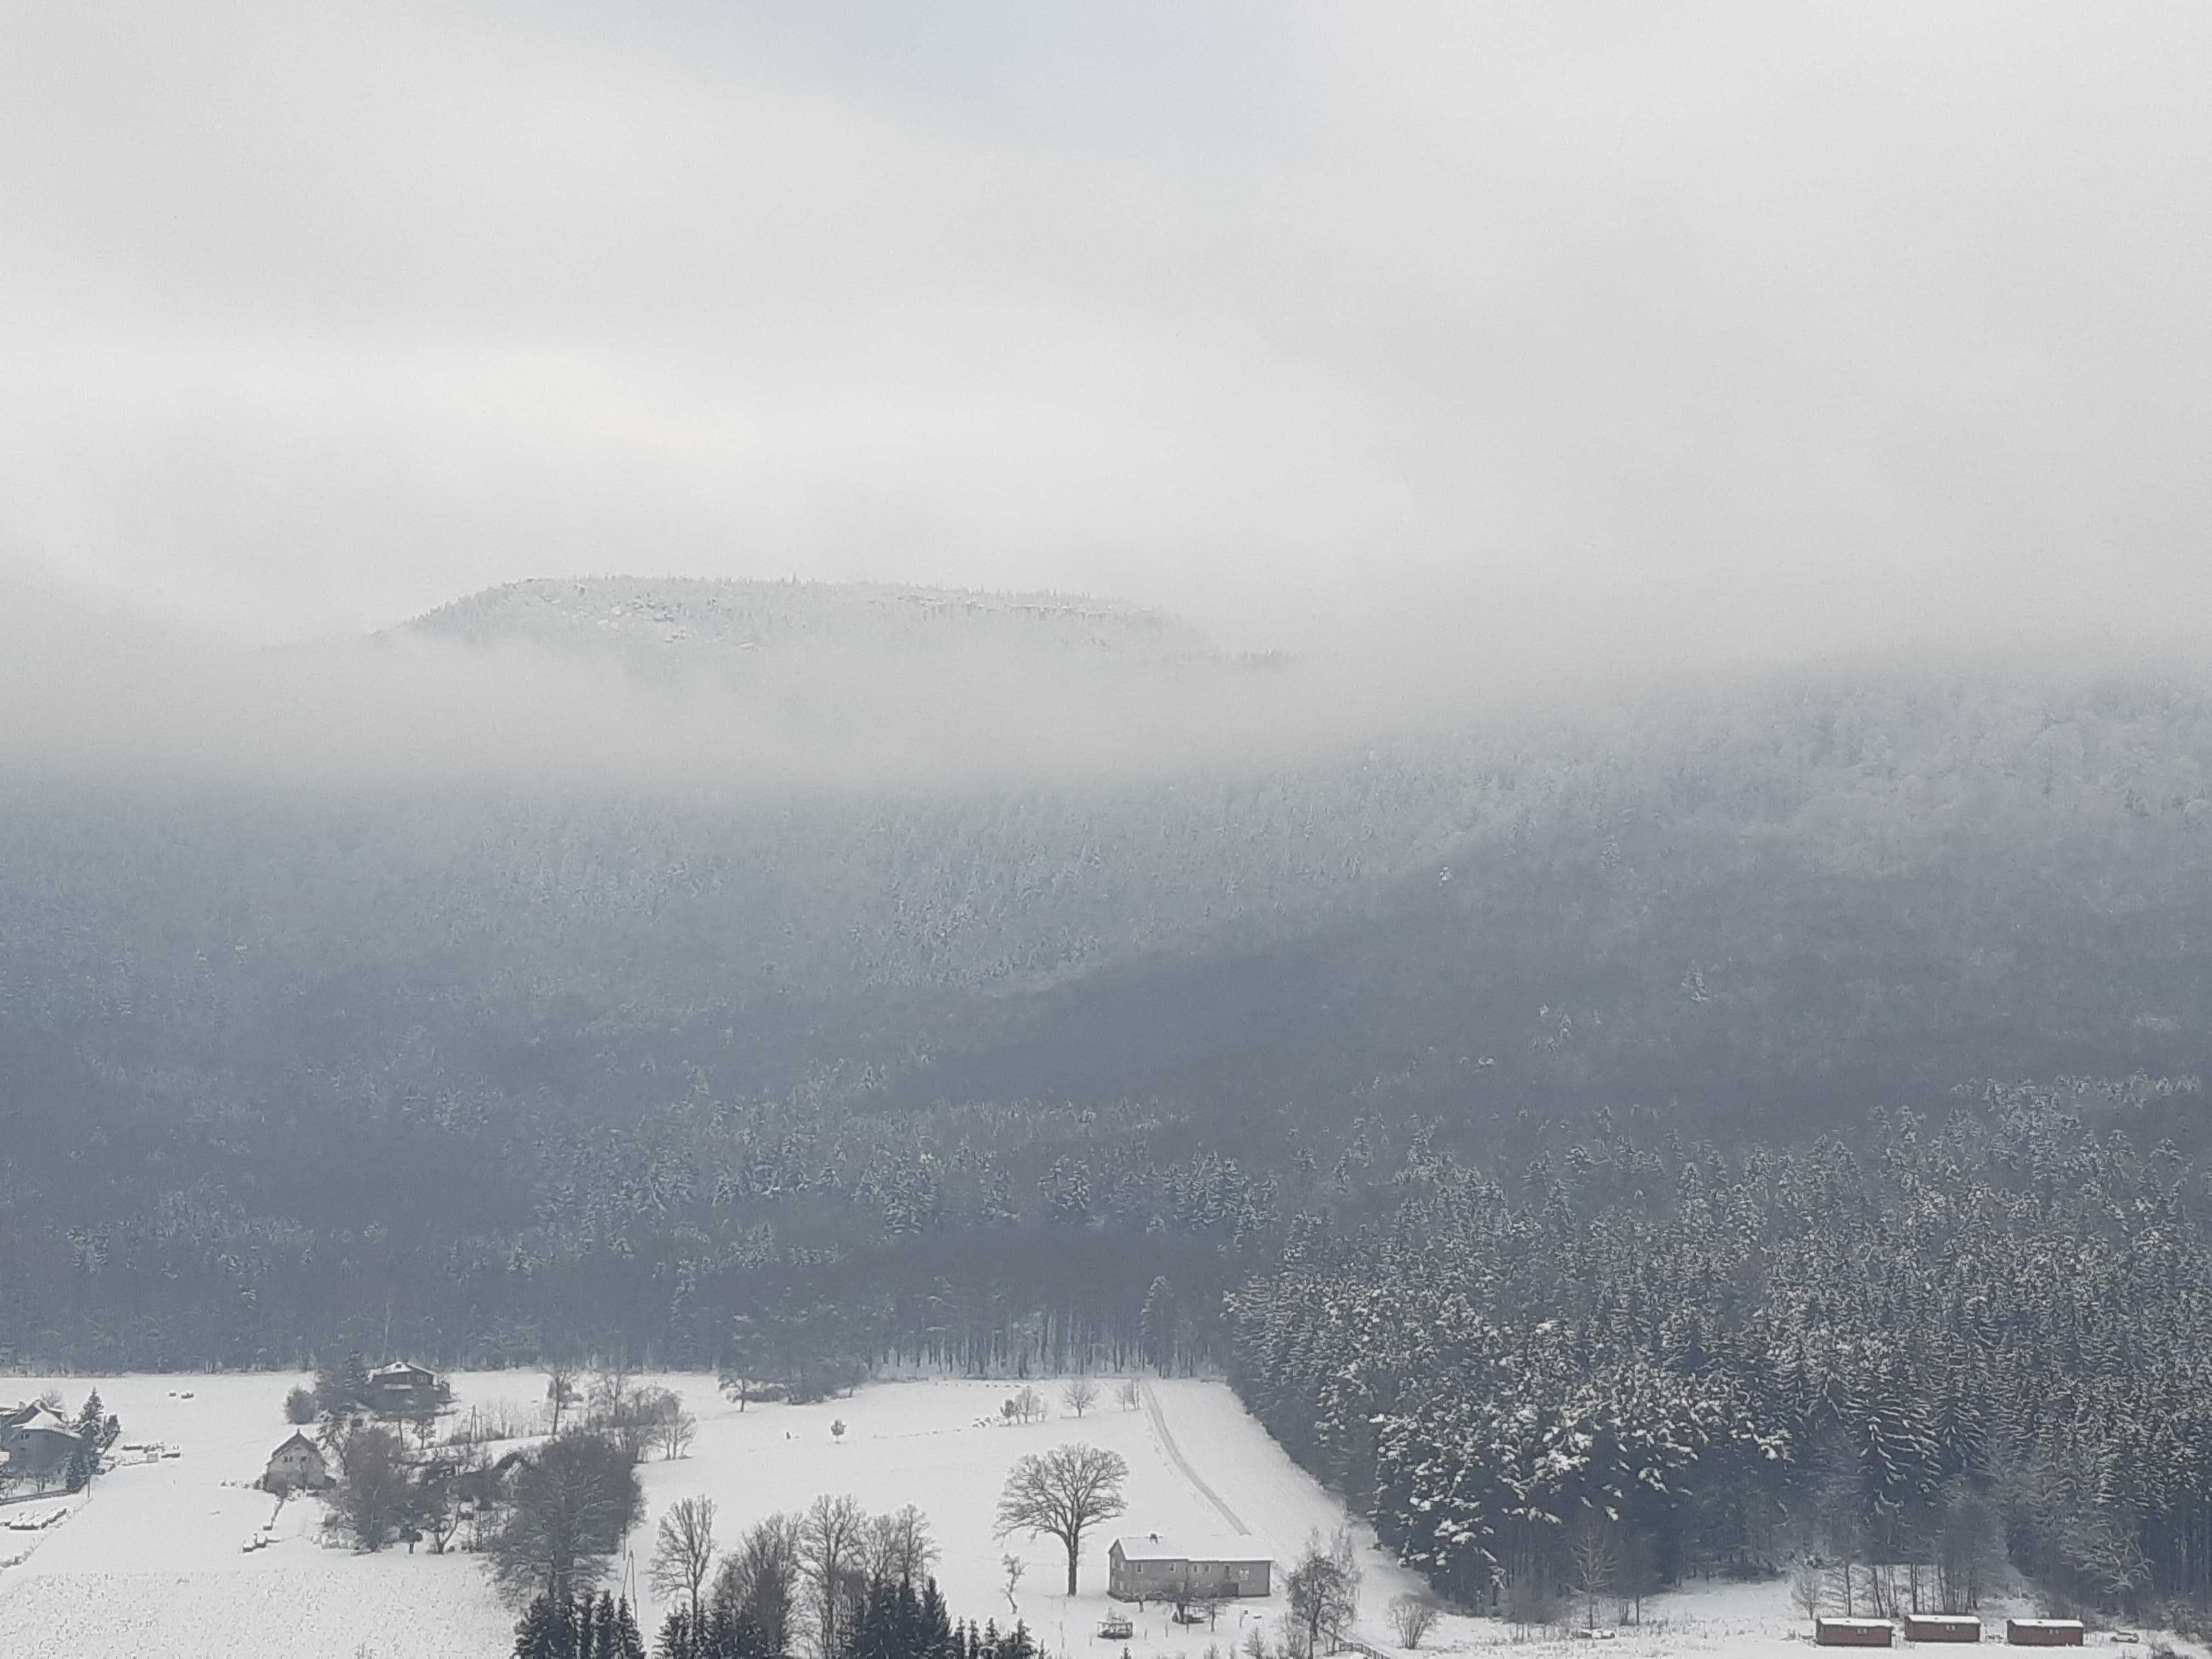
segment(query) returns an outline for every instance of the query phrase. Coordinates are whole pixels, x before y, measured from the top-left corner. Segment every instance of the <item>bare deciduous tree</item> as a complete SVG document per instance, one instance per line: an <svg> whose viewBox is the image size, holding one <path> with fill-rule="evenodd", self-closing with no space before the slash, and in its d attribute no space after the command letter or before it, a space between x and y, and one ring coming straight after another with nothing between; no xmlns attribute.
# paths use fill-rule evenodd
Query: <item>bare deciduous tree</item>
<svg viewBox="0 0 2212 1659"><path fill-rule="evenodd" d="M1326 1638L1328 1652L1336 1651L1341 1631L1356 1620L1360 1573L1349 1530L1340 1528L1325 1546L1317 1531L1310 1534L1304 1550L1285 1578L1291 1645L1302 1659L1316 1659Z"/></svg>
<svg viewBox="0 0 2212 1659"><path fill-rule="evenodd" d="M892 1585L902 1582L921 1586L941 1553L933 1539L927 1518L911 1504L891 1514L878 1516L869 1521L866 1548L867 1577Z"/></svg>
<svg viewBox="0 0 2212 1659"><path fill-rule="evenodd" d="M1079 1377L1070 1381L1062 1390L1061 1397L1067 1408L1079 1419L1083 1418L1099 1396L1099 1389L1096 1382L1088 1378Z"/></svg>
<svg viewBox="0 0 2212 1659"><path fill-rule="evenodd" d="M1817 1620L1826 1601L1826 1589L1824 1572L1808 1561L1800 1564L1794 1571L1791 1580L1791 1600L1809 1620Z"/></svg>
<svg viewBox="0 0 2212 1659"><path fill-rule="evenodd" d="M1619 1565L1608 1523L1594 1511L1582 1516L1569 1540L1570 1562L1576 1591L1584 1601L1585 1628L1595 1628L1599 1625L1598 1605L1601 1597L1613 1588Z"/></svg>
<svg viewBox="0 0 2212 1659"><path fill-rule="evenodd" d="M1027 1561L1011 1552L1001 1557L1001 1564L1005 1577L1004 1592L1009 1602L1010 1614L1018 1615L1019 1611L1017 1598L1018 1587L1026 1571Z"/></svg>
<svg viewBox="0 0 2212 1659"><path fill-rule="evenodd" d="M1138 1378L1132 1376L1121 1381L1117 1389L1117 1401L1125 1411L1137 1410L1142 1404L1142 1385Z"/></svg>
<svg viewBox="0 0 2212 1659"><path fill-rule="evenodd" d="M564 1363L556 1363L549 1367L545 1396L550 1413L550 1432L556 1437L560 1433L562 1415L566 1407L577 1402L580 1396L576 1385L576 1374L573 1366Z"/></svg>
<svg viewBox="0 0 2212 1659"><path fill-rule="evenodd" d="M696 1436L698 1425L696 1417L677 1401L660 1419L658 1432L659 1443L665 1458L672 1460L684 1456Z"/></svg>
<svg viewBox="0 0 2212 1659"><path fill-rule="evenodd" d="M746 1530L737 1548L726 1557L717 1573L714 1597L715 1613L733 1622L742 1616L760 1633L766 1652L787 1655L794 1649L796 1636L794 1612L800 1585L799 1555L799 1516L775 1514Z"/></svg>
<svg viewBox="0 0 2212 1659"><path fill-rule="evenodd" d="M471 1442L448 1448L424 1470L417 1492L418 1516L434 1553L444 1553L464 1520L465 1494L475 1485L487 1461L481 1446Z"/></svg>
<svg viewBox="0 0 2212 1659"><path fill-rule="evenodd" d="M330 1500L329 1526L349 1538L357 1548L372 1553L382 1549L410 1518L414 1490L406 1462L405 1447L398 1434L386 1427L368 1426L352 1430L337 1445L338 1480Z"/></svg>
<svg viewBox="0 0 2212 1659"><path fill-rule="evenodd" d="M619 1445L605 1437L573 1430L548 1442L531 1457L519 1460L514 1480L512 1506L494 1545L495 1576L509 1595L522 1603L542 1593L560 1599L578 1584L592 1583L642 1514L642 1498L635 1470Z"/></svg>
<svg viewBox="0 0 2212 1659"><path fill-rule="evenodd" d="M660 1519L649 1570L655 1593L669 1599L682 1594L688 1601L693 1628L699 1627L701 1591L714 1566L715 1543L714 1522L717 1507L711 1498L695 1496L678 1500Z"/></svg>
<svg viewBox="0 0 2212 1659"><path fill-rule="evenodd" d="M1441 1607L1436 1597L1425 1592L1409 1592L1394 1596L1387 1607L1391 1627L1399 1638L1401 1645L1409 1650L1417 1650L1440 1615Z"/></svg>
<svg viewBox="0 0 2212 1659"><path fill-rule="evenodd" d="M1127 1463L1117 1453L1086 1444L1073 1443L1022 1457L1010 1472L998 1506L997 1534L1002 1537L1016 1532L1055 1537L1066 1548L1067 1559L1066 1594L1075 1595L1083 1537L1091 1527L1123 1513L1127 1506L1121 1487L1128 1474Z"/></svg>
<svg viewBox="0 0 2212 1659"><path fill-rule="evenodd" d="M819 1497L799 1521L796 1555L801 1580L805 1589L817 1651L825 1659L831 1659L842 1650L846 1609L854 1583L865 1575L867 1516L853 1497Z"/></svg>

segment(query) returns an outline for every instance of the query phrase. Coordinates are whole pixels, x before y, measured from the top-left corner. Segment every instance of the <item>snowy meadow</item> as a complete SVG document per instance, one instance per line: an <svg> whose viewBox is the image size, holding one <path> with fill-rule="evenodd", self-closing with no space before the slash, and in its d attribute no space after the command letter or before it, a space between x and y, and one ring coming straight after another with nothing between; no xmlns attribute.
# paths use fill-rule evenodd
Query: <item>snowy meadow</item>
<svg viewBox="0 0 2212 1659"><path fill-rule="evenodd" d="M1006 1424L999 1407L1017 1383L932 1380L878 1382L846 1397L804 1406L729 1402L708 1377L694 1374L639 1378L678 1392L700 1423L688 1455L642 1466L647 1515L619 1563L620 1577L652 1623L661 1616L645 1572L654 1526L674 1502L696 1494L713 1498L726 1548L745 1524L825 1495L849 1494L872 1513L915 1504L927 1516L941 1555L934 1571L957 1618L1022 1620L1054 1654L1119 1653L1095 1631L1108 1611L1106 1547L1122 1531L1235 1543L1279 1563L1274 1598L1224 1610L1216 1629L1176 1627L1161 1605L1135 1612L1135 1652L1200 1655L1211 1640L1227 1647L1281 1610L1280 1571L1315 1528L1327 1534L1346 1520L1342 1505L1290 1462L1223 1384L1183 1380L1149 1382L1142 1406L1123 1407L1110 1386L1080 1419L1067 1411L1056 1382L1037 1385L1052 1413L1040 1422ZM461 1659L505 1652L516 1615L496 1597L478 1556L395 1548L368 1556L323 1538L321 1500L299 1497L282 1504L252 1485L290 1428L281 1411L286 1390L306 1378L267 1374L9 1379L0 1394L28 1395L58 1387L71 1404L94 1386L125 1424L124 1443L178 1453L149 1461L131 1451L84 1496L50 1495L0 1508L5 1520L66 1510L66 1519L33 1532L0 1531L0 1559L23 1558L0 1572L0 1650L16 1659L101 1659L222 1652L258 1659L331 1654ZM996 1502L1010 1467L1023 1455L1075 1440L1118 1451L1128 1462L1127 1512L1086 1541L1078 1597L1060 1595L1063 1560L1054 1540L994 1536ZM440 1432L503 1402L529 1419L543 1402L544 1374L515 1370L453 1375L454 1404ZM1364 1549L1372 1639L1384 1640L1382 1605L1416 1581ZM1028 1565L1011 1595L1003 1558L1011 1552Z"/></svg>

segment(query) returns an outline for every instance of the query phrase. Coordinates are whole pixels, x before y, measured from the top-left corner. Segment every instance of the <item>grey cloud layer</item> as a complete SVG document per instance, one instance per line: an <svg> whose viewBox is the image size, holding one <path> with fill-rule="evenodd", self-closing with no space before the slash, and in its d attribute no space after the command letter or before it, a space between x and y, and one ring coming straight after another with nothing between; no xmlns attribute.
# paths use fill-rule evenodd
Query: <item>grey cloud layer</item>
<svg viewBox="0 0 2212 1659"><path fill-rule="evenodd" d="M30 6L0 58L1 469L10 481L0 550L86 573L241 631L284 635L396 616L514 575L611 569L841 575L1102 590L1188 611L1232 644L1420 638L1422 650L1696 656L2160 629L2211 600L2212 326L2202 301L2212 246L2212 15L2199 8L1418 7L1220 12L1179 33L1175 15L959 9L933 53L864 8L808 12L660 7L608 30L587 8Z"/></svg>

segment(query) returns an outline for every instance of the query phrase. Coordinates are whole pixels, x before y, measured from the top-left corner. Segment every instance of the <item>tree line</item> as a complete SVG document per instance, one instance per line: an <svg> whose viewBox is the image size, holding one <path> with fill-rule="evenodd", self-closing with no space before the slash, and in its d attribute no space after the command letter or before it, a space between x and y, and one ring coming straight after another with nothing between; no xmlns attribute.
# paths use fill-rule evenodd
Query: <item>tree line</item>
<svg viewBox="0 0 2212 1659"><path fill-rule="evenodd" d="M1826 1563L1821 1595L1863 1611L1910 1598L1954 1612L1972 1605L2007 1557L2056 1596L2110 1607L2212 1591L2212 1263L2207 1174L2171 1145L2091 1128L2074 1108L2078 1091L1991 1086L1938 1118L1883 1112L1861 1145L1728 1150L1601 1117L1581 1135L1559 1135L1509 1181L1419 1146L1398 1172L1399 1201L1354 1230L1307 1218L1292 1224L1281 1261L1232 1296L1236 1386L1279 1441L1372 1516L1382 1541L1457 1601L1548 1618L1571 1593L1628 1599L1691 1573L1763 1574ZM2193 1084L2164 1090L2194 1106Z"/></svg>

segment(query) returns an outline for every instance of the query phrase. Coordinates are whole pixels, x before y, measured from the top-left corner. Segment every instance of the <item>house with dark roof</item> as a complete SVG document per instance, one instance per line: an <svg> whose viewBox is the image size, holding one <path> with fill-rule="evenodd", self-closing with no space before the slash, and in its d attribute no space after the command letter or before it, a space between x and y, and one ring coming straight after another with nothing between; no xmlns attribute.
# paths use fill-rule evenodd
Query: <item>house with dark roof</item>
<svg viewBox="0 0 2212 1659"><path fill-rule="evenodd" d="M428 1368L408 1361L398 1359L369 1372L368 1402L372 1410L381 1414L403 1415L434 1409L447 1399L449 1392L436 1373Z"/></svg>

